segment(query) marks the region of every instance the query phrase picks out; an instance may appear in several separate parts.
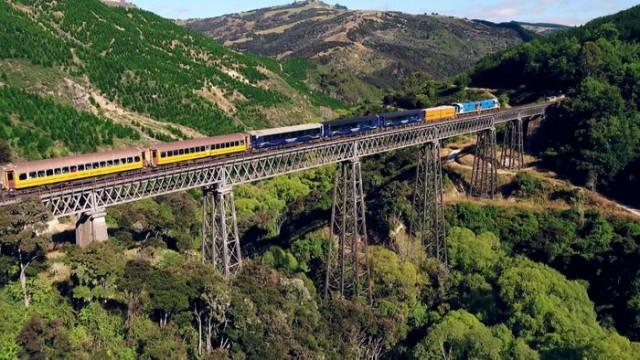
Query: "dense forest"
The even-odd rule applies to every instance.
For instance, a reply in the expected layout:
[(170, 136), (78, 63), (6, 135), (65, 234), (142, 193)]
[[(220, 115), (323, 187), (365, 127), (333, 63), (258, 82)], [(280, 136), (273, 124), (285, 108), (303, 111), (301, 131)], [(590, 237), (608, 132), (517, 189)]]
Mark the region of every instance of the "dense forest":
[(447, 207), (449, 266), (427, 257), (424, 247), (409, 240), (391, 240), (390, 234), (405, 218), (412, 194), (406, 166), (415, 160), (415, 152), (407, 151), (365, 161), (368, 221), (371, 227), (370, 257), (374, 304), (322, 298), (325, 257), (331, 243), (326, 230), (334, 169), (330, 167), (237, 188), (236, 195), (245, 262), (241, 273), (227, 280), (200, 259), (200, 191), (193, 191), (145, 200), (109, 209), (110, 242), (79, 249), (59, 236), (52, 238), (39, 235), (46, 213), (37, 201), (0, 209), (1, 268), (0, 309), (5, 316), (0, 319), (0, 357), (127, 358), (359, 358), (371, 356), (424, 359), (448, 358), (531, 359), (545, 358), (634, 359), (640, 350), (640, 344), (629, 341), (640, 337), (640, 225), (629, 219), (609, 217), (584, 204), (579, 192), (549, 191), (538, 179), (522, 172), (501, 190), (518, 202), (547, 197), (564, 199), (568, 210), (537, 210), (526, 205), (507, 208), (463, 202)]
[(640, 203), (639, 183), (640, 157), (640, 24), (637, 20), (640, 15), (640, 7), (636, 6), (618, 14), (597, 19), (583, 26), (536, 40), (481, 61), (470, 75), (471, 83), (478, 86), (503, 89), (505, 95), (510, 96), (513, 103), (526, 102), (535, 96), (564, 94), (569, 98), (549, 113), (537, 147), (546, 165), (564, 174), (580, 184), (616, 195), (628, 202)]

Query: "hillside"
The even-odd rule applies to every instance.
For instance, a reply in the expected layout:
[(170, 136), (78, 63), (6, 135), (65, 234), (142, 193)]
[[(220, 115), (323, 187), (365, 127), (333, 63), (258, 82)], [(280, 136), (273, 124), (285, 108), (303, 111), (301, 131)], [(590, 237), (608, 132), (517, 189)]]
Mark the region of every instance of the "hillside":
[(557, 32), (564, 31), (570, 29), (570, 26), (560, 25), (558, 24), (542, 23), (514, 22), (518, 25), (525, 29), (537, 34), (544, 35), (549, 35)]
[(482, 57), (519, 44), (530, 35), (509, 27), (443, 16), (412, 15), (396, 12), (364, 11), (354, 11), (325, 4), (319, 1), (303, 1), (284, 6), (260, 9), (248, 12), (206, 19), (193, 19), (179, 22), (192, 30), (202, 32), (234, 48), (280, 59), (300, 58), (313, 60), (321, 65), (312, 80), (316, 84), (338, 96), (354, 102), (364, 99), (379, 99), (380, 89), (398, 88), (401, 76), (418, 71), (425, 72), (435, 79), (451, 77), (468, 68)]
[(627, 203), (640, 204), (639, 179), (637, 175), (640, 171), (640, 46), (640, 24), (637, 20), (640, 15), (640, 5), (619, 13), (594, 20), (583, 26), (536, 40), (481, 61), (470, 75), (472, 85), (500, 89), (504, 96), (510, 96), (513, 103), (528, 102), (537, 97), (562, 94), (567, 95), (569, 99), (556, 109), (548, 113), (548, 120), (542, 130), (542, 134), (538, 149), (546, 164), (576, 182), (616, 196)]
[(233, 51), (199, 34), (191, 32), (151, 13), (133, 8), (108, 6), (97, 0), (75, 1), (16, 0), (0, 3), (0, 136), (14, 151), (14, 159), (48, 157), (74, 152), (83, 152), (135, 143), (183, 138), (312, 121), (331, 116), (340, 103), (310, 90), (303, 84), (305, 69), (298, 63), (280, 63), (270, 59)]

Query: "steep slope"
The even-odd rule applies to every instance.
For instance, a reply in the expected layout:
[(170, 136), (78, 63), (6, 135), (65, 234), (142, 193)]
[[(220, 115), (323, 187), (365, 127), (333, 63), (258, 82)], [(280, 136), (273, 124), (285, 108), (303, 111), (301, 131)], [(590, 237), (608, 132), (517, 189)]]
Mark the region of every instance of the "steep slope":
[[(42, 113), (50, 115), (81, 110), (80, 116), (90, 116), (94, 124), (105, 123), (107, 128), (116, 126), (121, 137), (168, 140), (201, 135), (211, 135), (246, 129), (312, 121), (331, 115), (340, 103), (308, 89), (302, 82), (306, 74), (298, 69), (298, 63), (279, 63), (271, 59), (239, 53), (148, 12), (136, 9), (108, 6), (97, 0), (75, 1), (14, 0), (0, 3), (0, 87), (12, 96), (3, 96), (0, 106), (0, 130), (3, 137), (20, 156), (33, 158), (113, 146), (113, 136), (95, 136), (106, 141), (87, 141), (87, 147), (78, 148), (58, 125), (66, 115), (50, 123), (51, 129), (39, 125), (40, 115), (19, 112), (20, 104), (29, 102), (35, 94)], [(52, 141), (48, 145), (40, 140), (23, 136), (30, 128)], [(64, 129), (82, 128), (72, 121)], [(81, 138), (85, 133), (73, 135)]]
[[(343, 74), (354, 74), (357, 79), (367, 84), (384, 89), (397, 87), (399, 78), (403, 75), (417, 71), (422, 71), (437, 79), (453, 76), (466, 69), (482, 57), (516, 45), (523, 41), (523, 35), (514, 29), (493, 24), (441, 16), (413, 15), (395, 12), (365, 11), (353, 11), (340, 7), (331, 6), (318, 1), (304, 1), (285, 6), (268, 8), (207, 19), (193, 19), (180, 22), (188, 28), (203, 33), (241, 50), (282, 59), (296, 58), (313, 59), (339, 73), (338, 81), (348, 85), (351, 80)], [(325, 71), (325, 85), (331, 89), (332, 73)], [(349, 93), (340, 94), (355, 101)]]

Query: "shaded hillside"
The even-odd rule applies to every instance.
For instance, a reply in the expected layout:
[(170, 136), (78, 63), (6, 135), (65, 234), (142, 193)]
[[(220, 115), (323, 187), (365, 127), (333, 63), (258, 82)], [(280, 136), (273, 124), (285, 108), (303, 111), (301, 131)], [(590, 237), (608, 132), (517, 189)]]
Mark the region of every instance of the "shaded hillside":
[(368, 96), (362, 90), (354, 89), (354, 81), (385, 89), (398, 87), (401, 76), (417, 71), (425, 72), (435, 79), (451, 77), (468, 68), (482, 57), (516, 45), (524, 41), (522, 32), (502, 26), (442, 16), (412, 15), (397, 12), (353, 11), (331, 6), (317, 1), (305, 1), (285, 6), (268, 8), (207, 19), (193, 19), (182, 22), (187, 28), (204, 33), (238, 49), (281, 59), (296, 58), (312, 59), (323, 65), (328, 65), (329, 69), (320, 67), (315, 82), (336, 95), (355, 101), (358, 96)]
[(536, 97), (548, 95), (566, 94), (570, 98), (554, 111), (550, 112), (539, 147), (548, 165), (560, 171), (577, 182), (604, 191), (615, 194), (626, 201), (640, 204), (640, 180), (637, 175), (640, 171), (640, 44), (640, 24), (637, 20), (640, 15), (640, 5), (617, 14), (597, 19), (583, 26), (533, 41), (482, 61), (471, 74), (472, 83), (478, 86), (503, 89), (503, 93), (510, 95), (513, 102), (527, 102)]
[[(279, 63), (271, 59), (239, 53), (146, 11), (108, 6), (97, 0), (81, 1), (66, 0), (53, 2), (40, 0), (0, 2), (0, 87), (12, 96), (3, 96), (0, 106), (0, 132), (19, 157), (33, 158), (55, 156), (71, 151), (92, 151), (98, 148), (116, 146), (112, 138), (123, 138), (123, 142), (167, 140), (318, 120), (333, 114), (332, 108), (341, 107), (339, 102), (307, 89), (297, 63)], [(96, 141), (87, 141), (87, 146), (77, 147), (66, 129), (85, 129), (65, 114), (78, 110), (82, 112), (80, 117), (94, 118), (88, 123), (95, 123)], [(42, 114), (49, 116), (48, 126), (41, 126)], [(111, 125), (121, 127), (125, 130), (110, 131)], [(34, 99), (31, 94), (50, 97)], [(85, 131), (72, 136), (89, 136)], [(34, 136), (23, 136), (33, 129)]]

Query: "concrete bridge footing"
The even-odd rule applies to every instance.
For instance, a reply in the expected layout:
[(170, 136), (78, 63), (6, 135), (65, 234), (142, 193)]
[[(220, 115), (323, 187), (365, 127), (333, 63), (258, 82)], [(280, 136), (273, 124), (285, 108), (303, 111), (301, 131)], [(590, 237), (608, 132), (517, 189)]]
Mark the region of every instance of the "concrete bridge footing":
[(108, 240), (107, 226), (106, 221), (106, 209), (98, 209), (94, 211), (81, 214), (76, 223), (76, 244), (82, 248), (86, 247), (93, 242), (104, 242)]

